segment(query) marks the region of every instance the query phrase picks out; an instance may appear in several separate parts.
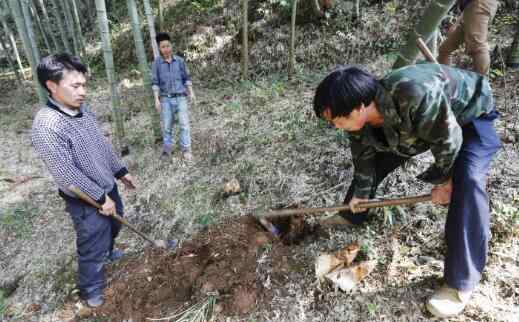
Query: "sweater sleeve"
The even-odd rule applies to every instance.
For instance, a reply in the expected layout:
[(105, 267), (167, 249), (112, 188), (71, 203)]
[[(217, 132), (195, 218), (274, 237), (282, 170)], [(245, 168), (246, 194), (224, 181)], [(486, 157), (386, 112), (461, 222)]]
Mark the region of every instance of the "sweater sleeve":
[(33, 128), (32, 135), (32, 142), (35, 149), (46, 165), (49, 171), (57, 183), (59, 187), (65, 191), (69, 191), (68, 188), (71, 184), (78, 188), (100, 204), (105, 203), (105, 193), (102, 187), (97, 184), (82, 172), (74, 163), (71, 150), (66, 138), (62, 137), (51, 128), (44, 126)]

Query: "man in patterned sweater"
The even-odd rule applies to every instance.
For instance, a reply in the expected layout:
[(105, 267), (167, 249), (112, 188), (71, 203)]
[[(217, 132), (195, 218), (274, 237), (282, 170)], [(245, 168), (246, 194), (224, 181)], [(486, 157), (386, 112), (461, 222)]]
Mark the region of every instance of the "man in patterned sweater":
[(417, 178), (433, 185), (431, 193), (434, 204), (450, 204), (445, 229), (447, 248), (444, 270), (445, 286), (438, 290), (427, 302), (427, 307), (432, 314), (441, 317), (457, 315), (462, 311), (479, 281), (486, 261), (489, 233), (489, 202), (486, 190), (486, 179), (493, 156), (500, 147), (500, 142), (492, 123), (497, 117), (490, 87), (483, 75), (435, 64), (423, 64), (406, 67), (393, 71), (380, 80), (355, 67), (341, 68), (328, 75), (318, 86), (314, 100), (314, 109), (317, 116), (350, 133), (352, 158), (355, 170), (353, 179), (344, 201), (351, 209), (340, 214), (339, 221), (346, 224), (362, 224), (368, 217), (367, 210), (355, 207), (358, 203), (375, 196), (377, 187), (386, 176), (413, 156), (431, 150), (436, 162)]
[[(106, 260), (116, 260), (122, 256), (122, 252), (114, 250), (114, 241), (120, 229), (120, 224), (111, 217), (112, 213), (123, 214), (123, 205), (115, 181), (117, 177), (128, 189), (135, 189), (134, 180), (104, 137), (96, 122), (95, 116), (85, 105), (87, 68), (78, 59), (67, 54), (49, 55), (41, 60), (37, 68), (38, 79), (40, 83), (49, 93), (47, 104), (39, 110), (34, 120), (32, 130), (32, 143), (52, 175), (66, 204), (66, 210), (71, 216), (76, 233), (79, 270), (79, 286), (82, 298), (93, 308), (103, 303), (103, 291), (106, 285), (104, 273), (104, 264)], [(81, 201), (67, 188), (72, 184), (103, 206), (101, 211)]]

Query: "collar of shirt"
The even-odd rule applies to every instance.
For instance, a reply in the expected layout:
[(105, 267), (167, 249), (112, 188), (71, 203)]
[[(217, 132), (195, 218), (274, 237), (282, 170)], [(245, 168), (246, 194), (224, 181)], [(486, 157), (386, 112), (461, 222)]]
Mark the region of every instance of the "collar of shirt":
[(82, 117), (82, 108), (81, 106), (79, 110), (76, 110), (70, 109), (57, 102), (49, 96), (48, 99), (47, 106), (56, 110), (70, 117)]
[(159, 56), (159, 61), (162, 63), (168, 63), (168, 64), (173, 62), (177, 60), (176, 55), (172, 55), (171, 60), (171, 62), (169, 62), (161, 56)]
[(392, 149), (396, 149), (398, 147), (400, 136), (399, 131), (402, 121), (400, 115), (399, 115), (391, 95), (382, 85), (379, 85), (376, 93), (375, 100), (379, 112), (383, 115), (384, 121), (382, 128), (387, 144), (379, 141), (374, 133), (374, 128), (369, 125), (365, 126), (361, 131), (364, 135), (369, 138), (372, 144), (374, 144), (376, 140), (377, 145), (383, 144)]

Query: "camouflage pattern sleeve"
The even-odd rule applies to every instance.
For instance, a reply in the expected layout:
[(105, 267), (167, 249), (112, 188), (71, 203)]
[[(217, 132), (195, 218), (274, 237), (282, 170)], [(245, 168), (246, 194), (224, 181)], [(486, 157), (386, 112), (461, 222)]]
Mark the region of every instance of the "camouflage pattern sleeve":
[(357, 138), (351, 135), (351, 147), (352, 159), (354, 166), (354, 180), (355, 184), (354, 189), (354, 197), (366, 199), (370, 197), (370, 193), (375, 179), (375, 158), (376, 150), (371, 146), (364, 144)]
[(431, 144), (431, 151), (435, 159), (435, 163), (429, 167), (426, 171), (419, 175), (418, 179), (434, 184), (440, 184), (448, 180), (452, 175), (452, 170), (454, 163), (462, 144), (463, 139), (462, 134), (462, 130), (457, 120), (443, 91), (438, 87), (429, 87), (415, 86), (419, 88), (413, 92), (414, 96), (410, 103), (411, 107), (413, 104), (415, 108), (411, 116), (415, 124), (418, 137)]

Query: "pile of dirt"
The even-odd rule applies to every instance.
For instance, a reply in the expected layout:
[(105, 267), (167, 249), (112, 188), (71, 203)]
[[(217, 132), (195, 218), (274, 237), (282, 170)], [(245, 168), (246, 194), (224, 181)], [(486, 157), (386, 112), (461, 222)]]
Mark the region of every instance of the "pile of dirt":
[(184, 309), (206, 298), (210, 294), (216, 295), (218, 310), (223, 315), (242, 315), (253, 311), (256, 305), (270, 302), (272, 295), (259, 279), (257, 275), (257, 256), (263, 250), (268, 248), (273, 259), (272, 279), (280, 278), (286, 273), (289, 247), (289, 242), (295, 242), (301, 238), (306, 230), (302, 228), (304, 221), (298, 219), (297, 223), (282, 222), (281, 230), (287, 238), (275, 239), (271, 236), (251, 217), (241, 217), (209, 228), (197, 235), (191, 240), (184, 242), (176, 252), (153, 248), (148, 248), (141, 256), (129, 259), (113, 268), (108, 273), (112, 281), (105, 292), (106, 300), (105, 304), (94, 312), (95, 315), (109, 318), (118, 321), (130, 318), (134, 321), (144, 321), (148, 318), (160, 318), (180, 309)]

